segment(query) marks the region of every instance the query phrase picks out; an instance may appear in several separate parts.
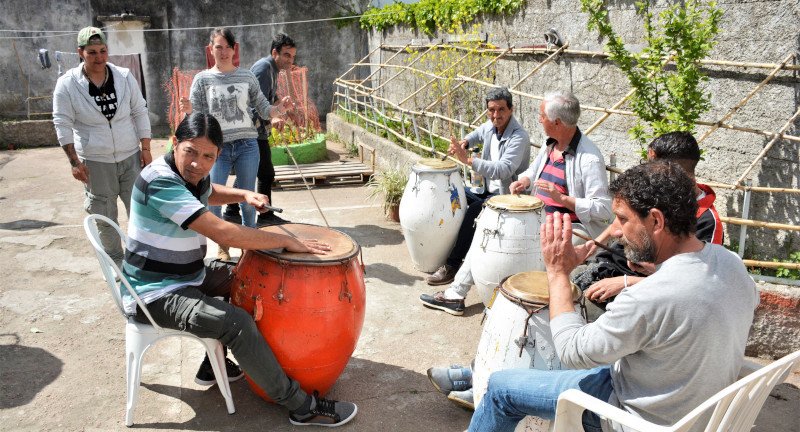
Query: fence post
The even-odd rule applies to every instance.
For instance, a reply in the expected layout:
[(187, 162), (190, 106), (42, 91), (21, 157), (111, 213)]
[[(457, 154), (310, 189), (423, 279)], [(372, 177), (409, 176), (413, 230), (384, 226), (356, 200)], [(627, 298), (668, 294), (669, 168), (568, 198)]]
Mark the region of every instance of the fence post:
[[(745, 182), (744, 200), (742, 214), (742, 219), (748, 219), (749, 215), (750, 200), (751, 196), (751, 192), (750, 187), (752, 186), (752, 182), (749, 178)], [(747, 225), (741, 225), (739, 241), (739, 247), (738, 254), (740, 258), (744, 258), (745, 245), (746, 239)]]
[(415, 114), (411, 114), (412, 120), (412, 122), (417, 140), (417, 145), (420, 156), (422, 156), (421, 146), (422, 147), (421, 141), (415, 116)]

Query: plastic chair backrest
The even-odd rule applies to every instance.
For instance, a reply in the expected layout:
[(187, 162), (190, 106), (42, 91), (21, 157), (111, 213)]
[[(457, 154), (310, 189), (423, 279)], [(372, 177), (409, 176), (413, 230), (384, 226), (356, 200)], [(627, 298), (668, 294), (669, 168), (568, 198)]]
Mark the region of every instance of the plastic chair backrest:
[(714, 406), (714, 411), (705, 429), (706, 432), (741, 432), (750, 431), (766, 399), (774, 387), (782, 382), (791, 371), (800, 366), (800, 349), (764, 367), (737, 381), (719, 392), (688, 414), (675, 425), (677, 430), (684, 425), (690, 425), (704, 412)]
[(126, 237), (118, 225), (108, 218), (102, 215), (94, 214), (87, 216), (84, 220), (84, 229), (97, 257), (110, 292), (115, 302), (120, 313), (126, 318), (130, 318), (124, 309), (120, 286), (116, 282), (116, 277), (132, 296), (140, 308), (147, 317), (153, 327), (160, 331), (160, 327), (155, 323), (146, 307), (145, 303), (141, 300), (122, 273), (121, 269), (117, 265), (104, 250), (99, 239), (99, 233), (97, 229), (96, 222), (101, 221), (113, 227), (118, 233), (121, 239), (124, 250), (126, 242)]

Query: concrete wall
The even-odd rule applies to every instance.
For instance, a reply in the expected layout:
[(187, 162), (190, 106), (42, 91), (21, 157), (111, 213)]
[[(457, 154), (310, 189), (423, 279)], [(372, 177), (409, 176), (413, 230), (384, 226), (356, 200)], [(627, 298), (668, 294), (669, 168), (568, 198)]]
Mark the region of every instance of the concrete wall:
[[(0, 28), (8, 29), (64, 31), (57, 33), (26, 33), (4, 32), (0, 36), (14, 38), (22, 69), (28, 81), (31, 96), (51, 96), (57, 77), (56, 67), (42, 71), (35, 56), (39, 48), (47, 48), (55, 66), (55, 51), (75, 52), (77, 31), (87, 25), (101, 25), (97, 17), (119, 14), (125, 10), (132, 11), (135, 16), (150, 16), (150, 29), (172, 29), (176, 31), (145, 31), (138, 41), (129, 34), (109, 32), (109, 46), (115, 49), (137, 49), (144, 45), (143, 59), (151, 121), (157, 134), (169, 133), (167, 118), (168, 105), (167, 92), (161, 87), (169, 78), (174, 66), (184, 70), (205, 69), (204, 47), (208, 42), (209, 30), (176, 30), (186, 28), (285, 22), (330, 18), (339, 10), (334, 1), (286, 0), (268, 2), (245, 0), (233, 3), (216, 1), (106, 0), (66, 0), (56, 3), (45, 0), (14, 1), (0, 0)], [(241, 65), (248, 68), (258, 59), (268, 54), (273, 35), (284, 31), (294, 38), (298, 46), (297, 66), (309, 67), (309, 92), (323, 119), (330, 107), (332, 95), (331, 82), (346, 70), (352, 62), (363, 56), (361, 50), (365, 43), (365, 37), (356, 26), (339, 29), (331, 22), (315, 22), (239, 28), (232, 29), (240, 44)], [(10, 39), (4, 39), (0, 52), (0, 118), (25, 116), (27, 93)], [(50, 99), (37, 103), (38, 111), (52, 111)]]
[[(710, 59), (777, 64), (800, 49), (800, 11), (796, 0), (724, 0), (716, 2), (724, 11), (718, 43)], [(581, 12), (579, 0), (528, 0), (523, 10), (510, 17), (482, 17), (478, 22), (491, 43), (503, 47), (512, 46), (521, 47), (544, 43), (543, 34), (548, 28), (556, 28), (564, 40), (569, 40), (571, 49), (601, 52), (605, 43), (586, 28), (587, 16)], [(611, 107), (630, 90), (627, 81), (612, 62), (598, 57), (564, 55), (543, 68), (519, 87), (522, 92), (540, 95), (551, 89), (567, 89), (576, 94), (582, 104), (597, 107)], [(759, 135), (719, 129), (700, 145), (708, 152), (697, 168), (698, 178), (702, 181), (733, 184), (756, 157), (771, 138)], [(737, 126), (773, 132), (781, 128), (800, 107), (800, 81), (796, 72), (782, 71), (726, 123)], [(700, 119), (712, 122), (718, 120), (736, 105), (770, 73), (770, 69), (739, 68), (708, 66), (705, 70), (711, 80), (707, 87), (711, 91), (713, 108)], [(750, 175), (755, 186), (763, 186), (800, 189), (800, 159), (797, 142), (779, 140)], [(637, 146), (628, 138), (628, 130), (634, 123), (631, 117), (613, 115), (590, 135), (607, 157), (616, 153), (620, 169), (638, 163)], [(800, 225), (799, 198), (797, 194), (753, 193), (750, 219)], [(789, 252), (800, 250), (800, 234), (752, 227), (748, 229), (747, 250), (759, 259), (786, 258)], [(625, 42), (634, 49), (643, 46), (641, 25), (632, 0), (609, 1), (611, 22)], [(510, 87), (544, 60), (545, 55), (509, 55), (497, 63), (494, 83)], [(516, 97), (515, 114), (529, 132), (534, 142), (541, 143), (545, 138), (538, 122), (538, 101)], [(383, 43), (403, 46), (413, 39), (429, 39), (425, 35), (397, 27), (370, 35), (370, 50)], [(724, 215), (740, 217), (744, 194), (718, 189), (717, 210)], [(413, 75), (406, 73), (406, 79), (397, 79), (387, 86), (389, 99), (400, 101), (421, 82), (414, 82)], [(578, 125), (585, 130), (603, 114), (585, 110)], [(727, 225), (725, 234), (726, 242), (738, 242), (739, 226)], [(379, 62), (393, 55), (394, 51), (378, 50), (370, 61)], [(800, 135), (800, 122), (796, 122), (787, 132), (792, 135)], [(654, 9), (656, 13), (663, 9), (665, 2), (659, 1)], [(699, 126), (695, 133), (700, 136), (709, 129)], [(396, 73), (388, 70), (384, 78)], [(446, 107), (438, 110), (446, 115)], [(433, 38), (447, 37), (441, 33)]]

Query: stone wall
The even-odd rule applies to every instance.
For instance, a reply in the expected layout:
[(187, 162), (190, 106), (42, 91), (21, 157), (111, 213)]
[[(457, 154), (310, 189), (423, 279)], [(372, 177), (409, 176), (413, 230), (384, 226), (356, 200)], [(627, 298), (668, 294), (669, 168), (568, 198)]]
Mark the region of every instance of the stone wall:
[[(800, 11), (795, 0), (725, 0), (716, 2), (724, 11), (718, 42), (710, 58), (716, 60), (778, 64), (800, 48)], [(581, 12), (579, 0), (529, 0), (521, 11), (509, 17), (490, 16), (479, 19), (480, 32), (488, 35), (488, 41), (502, 48), (510, 46), (521, 47), (544, 43), (543, 32), (555, 27), (563, 39), (570, 42), (570, 49), (601, 52), (605, 43), (586, 28), (587, 16)], [(628, 82), (613, 63), (603, 58), (583, 55), (563, 55), (546, 65), (518, 88), (522, 92), (540, 96), (550, 89), (566, 89), (575, 93), (583, 105), (610, 108), (629, 91)], [(724, 129), (719, 129), (700, 145), (708, 151), (696, 170), (700, 181), (733, 184), (771, 139), (766, 136)], [(781, 128), (800, 107), (800, 81), (796, 72), (782, 71), (726, 122), (735, 126), (773, 132)], [(712, 109), (700, 119), (714, 123), (735, 106), (770, 73), (771, 69), (707, 66), (705, 70), (711, 81), (706, 85), (712, 95)], [(798, 141), (779, 140), (750, 175), (754, 186), (800, 189), (800, 157)], [(632, 117), (613, 115), (590, 134), (607, 158), (612, 154), (617, 154), (617, 166), (624, 169), (638, 163), (637, 146), (629, 139), (628, 130), (634, 123)], [(799, 198), (797, 194), (755, 192), (752, 197), (749, 219), (800, 225)], [(787, 258), (789, 252), (800, 250), (800, 233), (749, 227), (747, 241), (748, 259), (754, 254), (756, 259)], [(632, 0), (608, 2), (611, 22), (627, 45), (633, 49), (643, 46), (641, 25)], [(543, 61), (546, 55), (507, 55), (497, 63), (494, 84), (510, 87)], [(515, 114), (530, 134), (533, 142), (540, 143), (546, 138), (538, 122), (539, 101), (515, 96)], [(403, 46), (412, 40), (446, 38), (444, 33), (431, 37), (399, 27), (384, 31), (370, 33), (370, 50), (384, 44)], [(722, 216), (741, 217), (744, 193), (718, 189), (716, 207)], [(387, 85), (386, 97), (399, 102), (428, 78), (414, 80), (413, 74), (407, 73)], [(602, 112), (583, 111), (579, 126), (585, 130), (602, 116)], [(739, 225), (726, 225), (725, 242), (738, 244)], [(370, 61), (377, 64), (389, 58), (396, 50), (377, 50)], [(786, 131), (791, 135), (800, 135), (800, 120)], [(659, 0), (653, 10), (657, 13), (664, 8), (665, 2)], [(699, 138), (709, 127), (698, 127), (696, 133)], [(400, 64), (406, 55), (401, 55), (392, 62)], [(396, 71), (388, 70), (382, 78), (392, 76)], [(440, 105), (439, 113), (447, 110)], [(418, 108), (409, 103), (403, 106)]]
[[(138, 16), (150, 17), (150, 23), (143, 36), (145, 50), (142, 54), (150, 115), (155, 133), (163, 135), (169, 132), (167, 117), (168, 95), (162, 86), (169, 78), (174, 67), (184, 70), (205, 69), (204, 46), (208, 44), (209, 29), (179, 30), (185, 28), (292, 22), (331, 18), (339, 9), (334, 1), (286, 0), (270, 2), (246, 0), (229, 3), (207, 1), (117, 0), (67, 0), (56, 2), (41, 0), (30, 0), (23, 2), (4, 2), (3, 12), (0, 16), (0, 28), (20, 30), (43, 30), (37, 33), (7, 32), (0, 36), (16, 38), (13, 44), (7, 38), (0, 51), (0, 117), (22, 117), (26, 115), (26, 97), (51, 95), (57, 79), (55, 51), (75, 52), (77, 31), (87, 25), (101, 26), (97, 16), (113, 16), (127, 10)], [(268, 54), (273, 36), (280, 32), (287, 32), (298, 44), (297, 66), (309, 67), (309, 93), (322, 117), (329, 111), (332, 97), (332, 81), (350, 67), (350, 63), (365, 55), (361, 53), (366, 37), (355, 25), (340, 30), (330, 21), (233, 28), (240, 45), (241, 66), (249, 68), (255, 61)], [(36, 57), (40, 48), (48, 49), (53, 68), (42, 69)], [(52, 99), (34, 102), (35, 111), (49, 113), (52, 109)], [(112, 39), (109, 31), (109, 46), (140, 46), (140, 43)], [(23, 74), (17, 63), (14, 46), (18, 53)], [(118, 33), (119, 38), (127, 38), (128, 34)], [(156, 29), (169, 29), (173, 31), (152, 31)]]

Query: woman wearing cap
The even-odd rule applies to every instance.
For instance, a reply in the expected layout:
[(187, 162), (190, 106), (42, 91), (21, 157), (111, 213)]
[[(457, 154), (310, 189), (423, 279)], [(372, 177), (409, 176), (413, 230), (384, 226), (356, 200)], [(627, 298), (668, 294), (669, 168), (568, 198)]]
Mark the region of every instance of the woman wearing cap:
[[(275, 106), (271, 105), (261, 91), (259, 83), (255, 76), (250, 70), (236, 67), (233, 63), (235, 38), (228, 28), (216, 28), (211, 32), (209, 45), (216, 64), (210, 69), (198, 73), (194, 78), (190, 92), (190, 99), (182, 98), (180, 102), (180, 109), (189, 115), (194, 108), (202, 113), (213, 115), (220, 123), (223, 134), (223, 147), (210, 173), (211, 183), (225, 185), (232, 165), (235, 169), (237, 188), (254, 191), (259, 162), (258, 133), (248, 108), (253, 106), (262, 118), (270, 118), (285, 114), (291, 107), (291, 99), (287, 96)], [(256, 228), (256, 209), (244, 202), (239, 204), (242, 211), (242, 225)], [(231, 259), (226, 245), (219, 245), (218, 258), (225, 260)], [(210, 206), (211, 212), (216, 216), (221, 218), (221, 206)]]
[[(77, 40), (79, 54), (82, 60), (80, 65), (71, 69), (58, 79), (53, 95), (53, 117), (58, 139), (71, 164), (73, 177), (84, 183), (86, 199), (84, 205), (86, 211), (91, 214), (101, 214), (117, 222), (117, 196), (121, 199), (129, 212), (131, 194), (134, 182), (142, 168), (152, 161), (150, 150), (151, 131), (147, 108), (138, 84), (128, 69), (117, 67), (107, 62), (108, 50), (105, 34), (97, 27), (86, 27), (79, 32)], [(105, 224), (97, 224), (104, 250), (119, 264), (123, 261), (123, 251), (116, 230)]]

